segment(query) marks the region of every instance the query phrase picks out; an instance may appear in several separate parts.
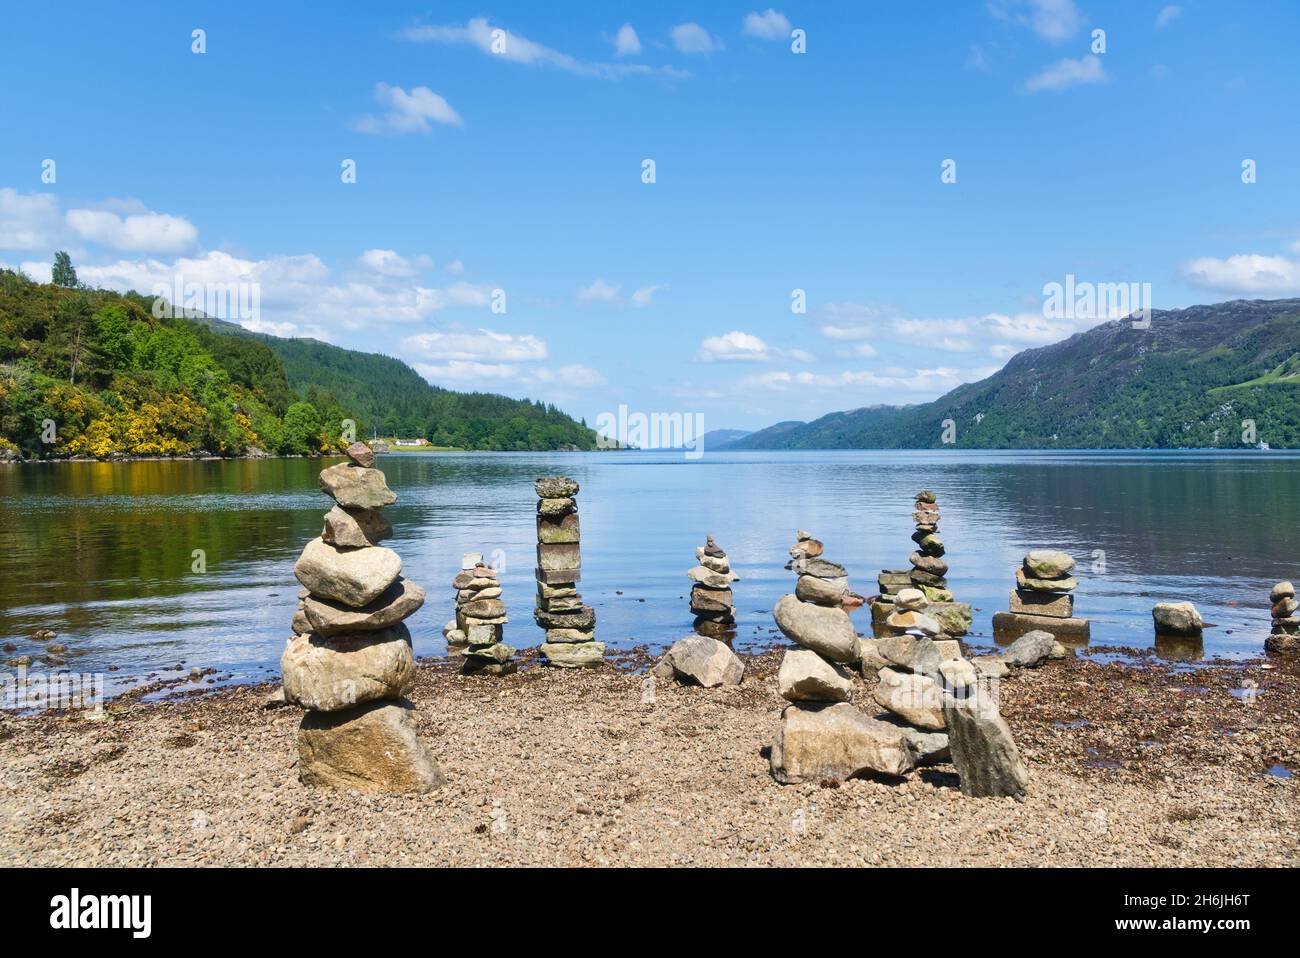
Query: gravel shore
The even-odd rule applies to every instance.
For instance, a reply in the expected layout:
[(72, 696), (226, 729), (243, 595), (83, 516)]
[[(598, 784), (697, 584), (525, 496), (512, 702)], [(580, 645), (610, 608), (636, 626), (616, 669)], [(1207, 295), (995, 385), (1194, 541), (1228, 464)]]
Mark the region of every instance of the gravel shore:
[[(766, 756), (782, 706), (774, 681), (781, 651), (750, 655), (741, 687), (709, 690), (658, 683), (654, 704), (642, 704), (642, 655), (634, 652), (599, 670), (572, 672), (539, 667), (527, 652), (520, 673), (500, 679), (457, 675), (458, 662), (422, 663), (413, 694), (420, 727), (449, 781), (445, 788), (421, 797), (374, 797), (306, 788), (297, 781), (294, 737), (299, 710), (265, 707), (274, 686), (228, 688), (170, 702), (141, 702), (139, 694), (114, 701), (99, 722), (80, 715), (0, 716), (0, 857), (10, 865), (716, 865), (873, 865), (1294, 866), (1300, 862), (1296, 783), (1266, 772), (1275, 765), (1300, 769), (1300, 675), (1294, 662), (1183, 669), (1155, 662), (1141, 669), (1091, 661), (1087, 655), (1015, 672), (1002, 684), (1002, 708), (1033, 778), (1027, 800), (963, 798), (948, 764), (926, 769), (901, 782), (864, 780), (780, 787), (770, 778)], [(1254, 702), (1235, 695), (1244, 678), (1259, 683)], [(855, 702), (868, 703), (867, 683), (856, 679)]]

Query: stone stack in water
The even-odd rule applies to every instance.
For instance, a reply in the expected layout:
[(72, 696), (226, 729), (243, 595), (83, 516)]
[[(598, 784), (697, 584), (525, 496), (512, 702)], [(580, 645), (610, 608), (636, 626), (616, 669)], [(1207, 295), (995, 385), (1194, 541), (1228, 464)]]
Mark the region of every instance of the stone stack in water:
[(412, 704), (403, 697), (414, 683), (415, 672), (410, 633), (402, 622), (424, 604), (424, 589), (401, 576), (402, 562), (395, 552), (377, 544), (393, 532), (380, 509), (396, 501), (381, 472), (373, 467), (373, 451), (363, 443), (353, 443), (347, 451), (349, 461), (322, 470), (319, 485), (337, 504), (326, 514), (322, 535), (307, 544), (293, 571), (304, 587), (291, 636), (281, 660), (285, 700), (307, 710), (298, 732), (299, 774), (305, 784), (392, 793), (423, 792), (444, 783), (438, 766), (416, 735)]
[(778, 675), (778, 691), (788, 701), (770, 755), (771, 774), (781, 784), (845, 778), (869, 772), (900, 776), (913, 768), (913, 757), (900, 729), (870, 717), (849, 703), (853, 680), (845, 666), (858, 660), (858, 638), (843, 604), (848, 582), (845, 568), (822, 558), (823, 544), (801, 531), (787, 566), (799, 574), (795, 593), (778, 600), (773, 613), (780, 631), (802, 648), (785, 653)]
[(1286, 581), (1275, 584), (1270, 593), (1272, 627), (1271, 634), (1267, 639), (1265, 645), (1267, 651), (1278, 654), (1291, 654), (1300, 653), (1300, 604), (1296, 599), (1295, 589), (1291, 582)]
[(712, 536), (706, 536), (706, 545), (696, 548), (697, 565), (687, 573), (693, 584), (690, 595), (690, 610), (696, 616), (695, 629), (703, 634), (713, 636), (727, 632), (735, 622), (735, 609), (733, 603), (732, 583), (741, 579), (732, 572), (726, 552), (714, 542)]
[(575, 584), (580, 580), (580, 530), (576, 496), (579, 484), (568, 477), (555, 476), (537, 479), (534, 486), (539, 497), (537, 508), (537, 605), (534, 616), (536, 622), (547, 634), (541, 649), (549, 664), (562, 667), (594, 666), (603, 662), (604, 644), (594, 640), (595, 612), (591, 607), (584, 604)]
[(1090, 634), (1089, 620), (1073, 617), (1073, 591), (1077, 586), (1077, 579), (1071, 574), (1076, 562), (1069, 554), (1054, 550), (1034, 550), (1027, 554), (1016, 572), (1016, 587), (1010, 594), (1011, 611), (996, 613), (993, 618), (994, 633), (1013, 637), (1035, 630), (1045, 631), (1059, 640), (1086, 642)]
[(504, 625), (508, 622), (501, 586), (496, 570), (485, 564), (481, 553), (468, 553), (463, 556), (461, 570), (452, 582), (456, 590), (456, 613), (453, 630), (445, 630), (449, 643), (466, 645), (461, 673), (503, 675), (515, 672), (518, 664), (513, 660), (514, 650), (502, 641)]
[(973, 612), (968, 604), (955, 602), (947, 582), (948, 564), (944, 558), (946, 547), (939, 532), (940, 515), (936, 494), (928, 489), (917, 494), (913, 512), (915, 530), (911, 537), (916, 547), (909, 558), (912, 567), (907, 570), (883, 570), (878, 578), (880, 595), (872, 604), (872, 616), (878, 632), (891, 635), (891, 629), (882, 627), (895, 611), (896, 596), (905, 588), (920, 591), (925, 601), (923, 606), (913, 605), (903, 611), (923, 611), (940, 624), (944, 633), (951, 636), (966, 635), (971, 624)]

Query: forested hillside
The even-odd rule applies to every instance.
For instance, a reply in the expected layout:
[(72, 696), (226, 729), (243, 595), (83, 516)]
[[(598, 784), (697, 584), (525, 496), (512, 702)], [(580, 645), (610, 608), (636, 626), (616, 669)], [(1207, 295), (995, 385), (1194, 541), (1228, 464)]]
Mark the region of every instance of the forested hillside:
[(1020, 352), (992, 377), (959, 387), (930, 403), (899, 407), (882, 406), (832, 413), (810, 423), (780, 423), (729, 444), (732, 449), (930, 448), (944, 445), (944, 423), (951, 420), (956, 448), (1238, 448), (1262, 440), (1277, 448), (1300, 448), (1300, 300), (1241, 301), (1152, 312), (1150, 328), (1139, 328), (1129, 321), (1111, 321), (1055, 344)]
[(345, 350), (319, 342), (255, 335), (226, 323), (154, 316), (153, 297), (84, 288), (64, 256), (56, 265), (56, 284), (38, 284), (15, 272), (0, 269), (0, 456), (35, 458), (328, 453), (339, 449), (344, 420), (354, 420), (359, 438), (373, 433), (427, 438), (436, 445), (478, 450), (595, 448), (595, 433), (551, 406), (489, 394), (463, 394), (432, 387), (403, 362), (387, 357)]

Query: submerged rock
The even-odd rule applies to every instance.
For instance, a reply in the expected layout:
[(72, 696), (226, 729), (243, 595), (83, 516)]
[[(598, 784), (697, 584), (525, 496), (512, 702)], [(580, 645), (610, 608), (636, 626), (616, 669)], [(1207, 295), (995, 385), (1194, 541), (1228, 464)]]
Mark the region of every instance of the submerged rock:
[(1166, 634), (1190, 636), (1200, 634), (1203, 630), (1203, 621), (1199, 612), (1191, 602), (1175, 602), (1173, 603), (1159, 603), (1153, 608), (1152, 613), (1156, 630)]

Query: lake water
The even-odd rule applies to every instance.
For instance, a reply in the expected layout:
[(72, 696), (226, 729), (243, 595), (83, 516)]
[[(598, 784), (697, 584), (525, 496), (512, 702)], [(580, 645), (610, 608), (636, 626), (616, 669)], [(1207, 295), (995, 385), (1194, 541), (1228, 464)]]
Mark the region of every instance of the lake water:
[[(1207, 620), (1204, 654), (1243, 657), (1260, 654), (1269, 628), (1267, 590), (1277, 580), (1297, 577), (1296, 520), (1300, 512), (1300, 456), (1289, 454), (934, 452), (709, 453), (694, 462), (677, 453), (503, 454), (393, 454), (379, 460), (399, 501), (388, 509), (407, 576), (427, 589), (427, 605), (409, 621), (419, 656), (443, 654), (441, 627), (452, 613), (451, 581), (464, 551), (497, 552), (511, 618), (505, 639), (517, 648), (540, 644), (542, 634), (530, 617), (534, 600), (535, 476), (564, 472), (581, 482), (583, 596), (598, 611), (597, 637), (613, 647), (663, 646), (691, 631), (686, 573), (707, 533), (727, 550), (737, 574), (738, 648), (768, 640), (774, 602), (793, 587), (794, 575), (782, 568), (797, 528), (808, 529), (826, 543), (826, 556), (847, 566), (854, 590), (873, 595), (879, 569), (907, 567), (913, 494), (926, 487), (938, 493), (952, 591), (977, 609), (969, 642), (992, 646), (991, 615), (1006, 607), (1015, 569), (1024, 552), (1036, 547), (1064, 548), (1080, 560), (1076, 612), (1092, 620), (1092, 646), (1155, 647), (1149, 609), (1159, 600), (1191, 599)], [(300, 589), (291, 568), (306, 541), (319, 533), (328, 500), (316, 487), (320, 460), (86, 463), (0, 466), (0, 638), (19, 647), (1, 658), (42, 651), (31, 632), (52, 628), (70, 651), (69, 669), (91, 673), (117, 666), (114, 680), (179, 665), (217, 668), (237, 682), (274, 675)], [(868, 610), (854, 614), (860, 632), (871, 633)], [(194, 550), (203, 550), (207, 572), (193, 572)]]

